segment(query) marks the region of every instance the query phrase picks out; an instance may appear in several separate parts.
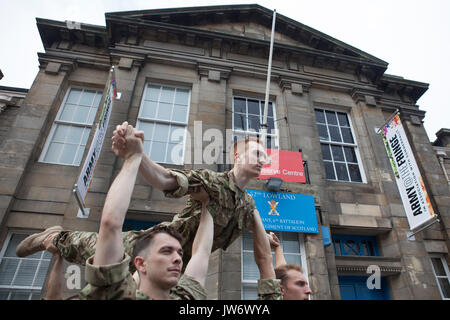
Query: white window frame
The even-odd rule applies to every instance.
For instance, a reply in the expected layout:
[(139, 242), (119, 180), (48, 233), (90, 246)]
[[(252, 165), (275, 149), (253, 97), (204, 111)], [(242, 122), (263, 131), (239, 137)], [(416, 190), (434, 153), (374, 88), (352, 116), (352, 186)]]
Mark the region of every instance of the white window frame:
[(80, 159), (80, 164), (69, 164), (56, 162), (46, 161), (44, 160), (51, 142), (55, 133), (56, 128), (58, 124), (63, 125), (74, 126), (82, 128), (89, 128), (90, 132), (94, 126), (95, 120), (97, 116), (99, 109), (101, 109), (101, 100), (100, 100), (98, 108), (92, 124), (81, 123), (77, 122), (71, 122), (58, 119), (63, 111), (69, 95), (72, 89), (76, 89), (84, 91), (92, 91), (101, 92), (103, 96), (102, 90), (95, 88), (76, 86), (70, 86), (67, 90), (63, 101), (60, 106), (56, 116), (53, 122), (49, 135), (48, 135), (39, 159), (38, 161), (44, 163), (77, 167), (81, 165), (84, 155), (88, 146), (87, 141), (82, 155)]
[[(300, 233), (297, 233), (297, 239), (299, 243), (300, 253), (284, 253), (284, 255), (291, 255), (300, 256), (301, 263), (301, 267), (303, 271), (303, 274), (309, 284), (308, 273), (308, 269), (307, 264), (305, 247), (304, 240), (304, 234)], [(244, 250), (244, 237), (242, 234), (241, 239), (241, 296), (241, 300), (245, 299), (244, 298), (244, 284), (253, 284), (257, 285), (258, 280), (248, 280), (244, 279), (244, 253), (253, 253), (253, 250)], [(283, 231), (279, 231), (281, 234), (281, 238), (278, 239), (282, 242), (283, 241), (282, 237)], [(272, 254), (273, 260), (275, 256), (273, 249)], [(275, 264), (274, 267), (275, 269)]]
[[(181, 166), (185, 164), (187, 131), (189, 122), (189, 118), (191, 103), (192, 88), (188, 86), (178, 85), (174, 85), (162, 83), (154, 82), (146, 82), (145, 84), (143, 93), (138, 113), (136, 127), (140, 131), (140, 123), (143, 122), (149, 123), (170, 125), (183, 126), (186, 128), (184, 130), (181, 163), (175, 163), (169, 162), (157, 161), (157, 163), (173, 165), (181, 165)], [(184, 89), (189, 91), (188, 103), (187, 107), (186, 122), (172, 121), (168, 120), (164, 120), (153, 118), (144, 118), (140, 116), (142, 112), (145, 98), (150, 85), (180, 89)], [(155, 126), (154, 126), (152, 138), (154, 135)], [(158, 99), (158, 107), (160, 100), (160, 96)], [(155, 114), (157, 115), (159, 109), (157, 109)], [(167, 148), (168, 142), (165, 149), (167, 153)], [(175, 99), (176, 94), (173, 98)], [(150, 157), (150, 154), (147, 155)]]
[[(246, 99), (246, 125), (247, 129), (249, 128), (248, 123), (248, 115), (249, 117), (248, 108), (248, 104), (247, 100), (258, 100), (261, 105), (264, 100), (256, 97), (247, 96), (239, 95), (232, 95), (232, 124), (233, 138), (235, 135), (243, 137), (252, 136), (257, 136), (261, 134), (256, 131), (235, 130), (235, 109), (234, 102), (235, 98)], [(267, 130), (267, 136), (272, 138), (275, 137), (275, 143), (276, 149), (279, 149), (279, 132), (277, 122), (276, 111), (276, 107), (275, 102), (269, 99), (269, 101), (272, 105), (273, 110), (274, 128), (274, 133), (270, 133)], [(260, 123), (262, 124), (263, 119), (263, 115), (260, 115)]]
[[(356, 137), (354, 133), (354, 128), (351, 117), (349, 112), (342, 110), (338, 110), (320, 107), (321, 106), (316, 106), (313, 108), (314, 114), (316, 110), (320, 110), (324, 112), (325, 118), (325, 123), (329, 139), (328, 141), (321, 139), (319, 133), (319, 143), (322, 144), (334, 145), (344, 147), (353, 147), (358, 162), (358, 166), (360, 173), (362, 182), (355, 181), (351, 181), (351, 178), (349, 170), (347, 166), (348, 162), (336, 161), (336, 162), (341, 163), (345, 163), (349, 181), (342, 180), (338, 180), (337, 172), (334, 164), (335, 162), (333, 154), (330, 146), (330, 149), (333, 166), (334, 171), (336, 179), (330, 179), (326, 178), (326, 180), (331, 181), (341, 182), (348, 183), (362, 183), (366, 185), (367, 181), (363, 165), (358, 146)], [(351, 132), (354, 143), (338, 142), (331, 140), (331, 136), (329, 130), (328, 121), (325, 112), (327, 111), (338, 113), (345, 113), (349, 122)], [(342, 138), (343, 137), (340, 125), (338, 123), (339, 132)], [(319, 124), (315, 116), (316, 131), (318, 131), (317, 124)], [(327, 161), (322, 158), (322, 162)], [(344, 155), (345, 158), (345, 152)]]
[[(4, 257), (6, 251), (9, 245), (11, 239), (14, 234), (21, 234), (30, 235), (40, 231), (32, 230), (22, 230), (18, 231), (12, 230), (8, 232), (8, 233), (6, 238), (0, 251), (0, 263), (5, 259), (9, 259), (12, 257)], [(0, 289), (4, 289), (13, 291), (16, 290), (20, 290), (29, 291), (29, 295), (28, 300), (30, 300), (33, 294), (37, 293), (42, 291), (43, 287), (29, 286), (2, 285), (0, 285)], [(15, 274), (13, 278), (12, 283), (13, 283), (17, 276), (17, 273), (21, 266), (21, 262), (25, 259), (32, 260), (29, 258), (22, 258), (16, 257), (19, 261)], [(32, 259), (35, 260), (39, 260), (36, 270), (37, 272), (40, 267), (43, 260), (47, 260), (42, 257), (39, 259)], [(38, 273), (36, 272), (32, 283), (34, 282)], [(49, 268), (51, 267), (51, 257), (49, 260), (50, 261)], [(7, 301), (11, 297), (11, 293), (9, 294)]]
[[(430, 262), (432, 266), (433, 271), (441, 296), (443, 300), (450, 300), (450, 297), (446, 298), (445, 297), (440, 285), (438, 278), (446, 278), (449, 282), (450, 280), (450, 272), (446, 261), (443, 255), (435, 254), (431, 254), (430, 256), (429, 254), (430, 260)], [(444, 268), (444, 270), (446, 274), (446, 276), (438, 276), (435, 271), (434, 266), (431, 260), (431, 258), (439, 258)]]

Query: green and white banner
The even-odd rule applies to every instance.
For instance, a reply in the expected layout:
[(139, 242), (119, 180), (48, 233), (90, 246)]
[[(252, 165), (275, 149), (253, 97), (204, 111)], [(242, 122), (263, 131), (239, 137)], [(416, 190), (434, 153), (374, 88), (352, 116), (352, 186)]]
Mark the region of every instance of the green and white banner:
[(75, 192), (77, 193), (78, 199), (81, 203), (80, 205), (84, 206), (85, 199), (88, 193), (96, 166), (98, 160), (100, 155), (107, 129), (113, 105), (113, 102), (117, 95), (114, 68), (112, 68), (105, 88), (106, 92), (101, 113), (94, 137), (87, 155), (81, 172), (75, 187)]
[(385, 146), (394, 174), (411, 230), (415, 229), (436, 218), (437, 217), (433, 209), (426, 189), (408, 140), (398, 113), (379, 131), (383, 138)]

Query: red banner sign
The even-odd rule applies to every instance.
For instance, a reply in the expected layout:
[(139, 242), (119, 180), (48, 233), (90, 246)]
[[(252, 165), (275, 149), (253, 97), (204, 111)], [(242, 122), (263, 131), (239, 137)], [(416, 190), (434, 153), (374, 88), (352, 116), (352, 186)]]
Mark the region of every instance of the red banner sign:
[(302, 158), (302, 154), (299, 152), (288, 151), (284, 150), (270, 149), (266, 149), (267, 153), (271, 159), (270, 163), (265, 165), (262, 169), (261, 173), (258, 179), (268, 179), (271, 177), (278, 177), (287, 182), (293, 182), (306, 183)]

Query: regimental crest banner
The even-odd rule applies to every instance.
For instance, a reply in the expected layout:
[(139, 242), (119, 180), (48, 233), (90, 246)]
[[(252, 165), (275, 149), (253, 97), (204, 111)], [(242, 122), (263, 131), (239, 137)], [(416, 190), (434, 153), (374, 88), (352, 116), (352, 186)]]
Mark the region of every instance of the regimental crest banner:
[(114, 100), (117, 95), (114, 67), (110, 72), (108, 80), (105, 89), (105, 95), (103, 100), (103, 106), (94, 137), (91, 143), (89, 151), (85, 159), (84, 165), (77, 182), (75, 190), (78, 194), (79, 199), (84, 206), (85, 199), (88, 193), (96, 166), (97, 162), (99, 158), (108, 126)]
[(436, 218), (436, 215), (433, 209), (426, 189), (411, 148), (398, 113), (379, 131), (383, 139), (384, 143), (394, 174), (411, 230), (415, 229)]

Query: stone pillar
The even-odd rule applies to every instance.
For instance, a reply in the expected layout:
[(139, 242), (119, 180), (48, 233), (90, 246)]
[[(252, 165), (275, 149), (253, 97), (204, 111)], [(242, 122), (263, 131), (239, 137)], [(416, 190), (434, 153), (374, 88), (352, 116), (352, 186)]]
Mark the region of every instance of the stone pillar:
[(52, 115), (51, 111), (56, 104), (60, 103), (63, 97), (64, 93), (62, 89), (68, 75), (68, 71), (48, 72), (43, 67), (39, 72), (24, 101), (21, 108), (12, 125), (10, 130), (5, 136), (1, 144), (0, 163), (0, 175), (2, 178), (2, 185), (8, 188), (0, 194), (0, 222), (2, 229), (6, 222), (9, 211), (14, 201), (15, 194), (22, 184), (24, 173), (29, 165), (38, 158), (36, 147), (45, 127), (50, 121)]

